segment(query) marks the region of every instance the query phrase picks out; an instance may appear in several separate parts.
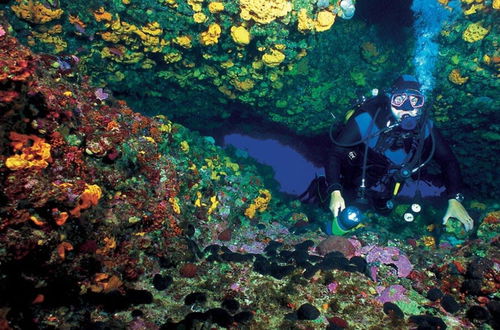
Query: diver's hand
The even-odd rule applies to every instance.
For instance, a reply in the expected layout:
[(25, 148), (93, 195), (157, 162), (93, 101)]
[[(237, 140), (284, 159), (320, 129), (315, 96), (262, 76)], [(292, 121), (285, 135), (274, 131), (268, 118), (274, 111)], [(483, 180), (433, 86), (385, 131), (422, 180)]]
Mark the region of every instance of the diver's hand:
[(465, 208), (461, 203), (454, 199), (448, 199), (448, 207), (445, 215), (443, 218), (443, 225), (445, 225), (450, 217), (458, 219), (464, 226), (466, 231), (472, 230), (474, 224), (473, 220), (469, 215)]
[(336, 190), (331, 193), (331, 195), (329, 207), (335, 218), (336, 217), (338, 216), (339, 212), (345, 209), (345, 201), (340, 191)]

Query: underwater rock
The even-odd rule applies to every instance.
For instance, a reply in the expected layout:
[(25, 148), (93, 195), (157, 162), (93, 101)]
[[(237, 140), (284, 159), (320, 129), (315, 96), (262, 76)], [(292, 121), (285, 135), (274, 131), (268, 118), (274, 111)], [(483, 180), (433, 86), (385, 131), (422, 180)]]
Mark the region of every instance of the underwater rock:
[(240, 306), (239, 302), (237, 300), (230, 298), (226, 299), (223, 299), (225, 300), (221, 303), (221, 307), (225, 309), (231, 313), (232, 314), (236, 313), (239, 310)]
[(144, 314), (141, 310), (135, 309), (131, 312), (131, 316), (135, 318), (138, 317), (142, 317)]
[(335, 317), (327, 318), (329, 324), (326, 329), (329, 330), (336, 330), (343, 329), (348, 327), (348, 322), (345, 320), (339, 317), (333, 316)]
[(427, 315), (412, 315), (414, 316), (410, 316), (409, 321), (418, 325), (418, 329), (438, 329), (443, 330), (447, 329), (447, 327), (445, 323), (441, 318), (433, 316)]
[(444, 295), (442, 298), (440, 303), (443, 308), (448, 312), (453, 314), (459, 311), (461, 307), (452, 296), (448, 295)]
[(381, 286), (377, 287), (377, 291), (379, 295), (376, 299), (382, 303), (390, 302), (403, 301), (408, 301), (408, 299), (405, 295), (407, 291), (406, 288), (401, 285), (395, 284), (397, 285), (390, 285), (389, 287), (385, 287)]
[(214, 323), (216, 323), (220, 326), (224, 327), (228, 327), (232, 324), (234, 319), (233, 318), (227, 311), (221, 308), (213, 308), (206, 312)]
[(253, 260), (253, 255), (249, 254), (243, 254), (231, 252), (229, 253), (225, 253), (220, 256), (222, 260), (229, 262), (244, 262)]
[(284, 244), (282, 242), (274, 241), (270, 241), (266, 247), (265, 246), (264, 251), (268, 256), (272, 256), (276, 255), (277, 251), (276, 250)]
[(107, 293), (88, 293), (85, 297), (91, 303), (95, 304), (102, 305), (104, 309), (109, 312), (114, 312), (124, 310), (128, 308), (132, 305), (145, 304), (149, 304), (153, 302), (153, 295), (149, 291), (145, 290), (141, 290), (129, 289), (124, 295), (117, 290), (112, 291)]
[(232, 230), (228, 228), (229, 229), (226, 229), (220, 233), (219, 232), (218, 239), (221, 241), (230, 241), (232, 237)]
[(365, 259), (359, 256), (353, 256), (349, 261), (350, 264), (355, 266), (357, 271), (363, 274), (365, 274), (367, 270), (367, 263)]
[[(146, 320), (141, 317), (136, 317), (126, 325), (126, 329), (129, 330), (141, 330), (146, 329), (157, 330), (159, 327), (154, 323)], [(114, 324), (110, 325), (108, 325), (108, 328), (114, 328), (118, 327)], [(87, 328), (85, 329), (89, 329), (91, 328)]]
[(145, 290), (141, 290), (129, 289), (126, 294), (126, 298), (129, 302), (132, 305), (145, 304), (149, 304), (153, 302), (153, 296), (149, 291)]
[(331, 236), (319, 243), (317, 250), (321, 255), (325, 255), (331, 252), (336, 251), (341, 252), (345, 257), (349, 258), (353, 256), (356, 250), (352, 243), (346, 238), (339, 236)]
[(163, 276), (160, 274), (156, 274), (153, 279), (153, 285), (157, 291), (162, 291), (166, 289), (171, 285), (173, 281), (172, 277), (168, 276)]
[(195, 277), (197, 274), (198, 267), (195, 264), (191, 263), (185, 263), (179, 270), (179, 272), (182, 277), (189, 278)]
[(190, 305), (197, 304), (204, 304), (207, 300), (206, 294), (202, 292), (195, 292), (187, 295), (184, 300), (184, 304), (188, 306)]
[(300, 320), (314, 320), (319, 317), (321, 313), (320, 312), (316, 307), (308, 303), (307, 303), (300, 306), (296, 313), (297, 313), (297, 318)]
[(442, 297), (443, 295), (442, 291), (440, 289), (436, 288), (431, 288), (428, 292), (426, 296), (427, 298), (428, 299), (432, 301), (436, 301)]
[(85, 296), (91, 304), (102, 305), (104, 310), (110, 312), (124, 310), (130, 306), (128, 302), (120, 292), (115, 290), (108, 293), (90, 293)]
[(469, 320), (473, 321), (475, 320), (480, 321), (484, 321), (488, 320), (491, 316), (488, 310), (488, 309), (485, 308), (481, 306), (473, 306), (466, 312), (466, 316)]
[(253, 313), (249, 311), (243, 311), (233, 316), (235, 322), (240, 323), (246, 323), (252, 320), (253, 318)]
[(307, 240), (297, 244), (294, 246), (295, 250), (303, 250), (307, 251), (310, 248), (314, 246), (314, 242), (311, 240)]
[(404, 318), (404, 314), (402, 310), (395, 304), (391, 302), (385, 302), (383, 306), (383, 309), (384, 313), (392, 318), (402, 319)]
[(413, 266), (405, 255), (401, 254), (400, 250), (396, 247), (381, 247), (371, 245), (373, 246), (366, 246), (362, 248), (362, 253), (366, 253), (366, 261), (370, 264), (379, 262), (380, 263), (388, 265), (394, 265), (397, 269), (398, 273), (398, 277), (407, 277), (413, 269)]

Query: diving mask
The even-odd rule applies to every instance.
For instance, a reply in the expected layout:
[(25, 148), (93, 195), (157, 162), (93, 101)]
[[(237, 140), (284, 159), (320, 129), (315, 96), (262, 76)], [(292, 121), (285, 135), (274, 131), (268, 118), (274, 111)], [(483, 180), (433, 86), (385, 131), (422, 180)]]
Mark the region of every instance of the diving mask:
[(406, 91), (393, 93), (391, 97), (391, 105), (399, 110), (403, 110), (410, 111), (414, 109), (420, 108), (424, 105), (425, 101), (425, 97), (421, 93), (417, 91), (408, 90)]

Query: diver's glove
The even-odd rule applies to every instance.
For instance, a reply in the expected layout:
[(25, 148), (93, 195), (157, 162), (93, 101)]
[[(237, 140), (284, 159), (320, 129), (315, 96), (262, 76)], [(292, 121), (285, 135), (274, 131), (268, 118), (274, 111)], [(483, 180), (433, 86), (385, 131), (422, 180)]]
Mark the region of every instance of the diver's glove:
[(460, 202), (455, 199), (448, 199), (448, 207), (445, 215), (443, 218), (443, 225), (445, 225), (450, 217), (458, 219), (464, 226), (466, 231), (472, 230), (474, 224), (473, 219), (469, 215), (465, 208)]
[(340, 190), (336, 190), (331, 193), (331, 194), (329, 207), (335, 218), (339, 215), (339, 212), (343, 211), (345, 208), (345, 201), (341, 194)]

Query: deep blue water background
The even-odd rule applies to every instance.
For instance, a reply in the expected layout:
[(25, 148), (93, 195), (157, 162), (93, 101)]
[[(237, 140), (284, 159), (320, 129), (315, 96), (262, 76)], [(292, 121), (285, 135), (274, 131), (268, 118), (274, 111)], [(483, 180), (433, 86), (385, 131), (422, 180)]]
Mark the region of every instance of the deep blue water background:
[(281, 185), (280, 191), (294, 195), (298, 195), (305, 191), (315, 175), (324, 175), (324, 169), (316, 166), (303, 155), (290, 146), (282, 144), (277, 140), (269, 138), (257, 138), (240, 134), (235, 133), (224, 136), (223, 143), (224, 146), (231, 145), (238, 149), (245, 151), (251, 157), (263, 164), (271, 166), (275, 172), (275, 178)]

